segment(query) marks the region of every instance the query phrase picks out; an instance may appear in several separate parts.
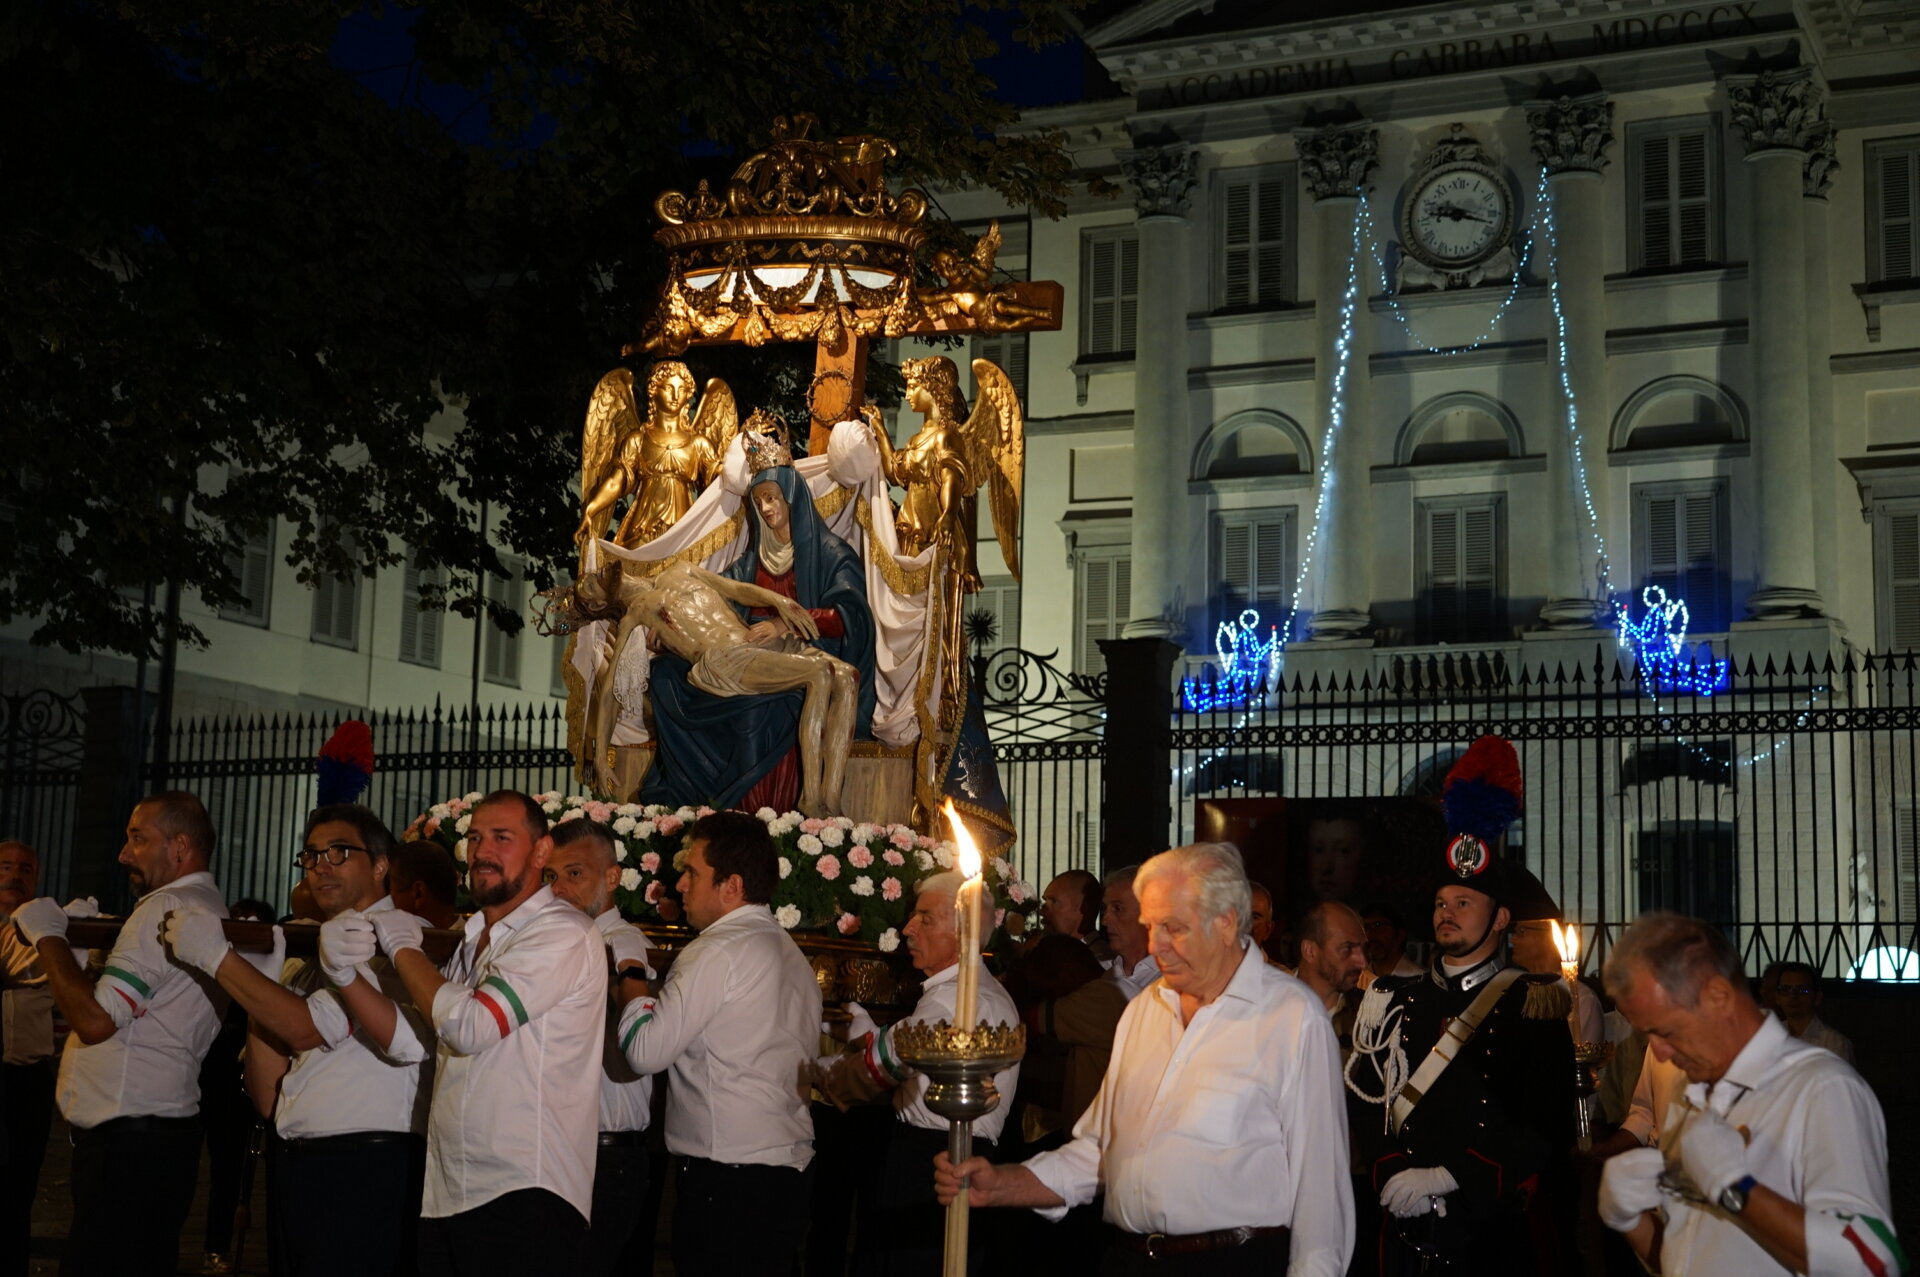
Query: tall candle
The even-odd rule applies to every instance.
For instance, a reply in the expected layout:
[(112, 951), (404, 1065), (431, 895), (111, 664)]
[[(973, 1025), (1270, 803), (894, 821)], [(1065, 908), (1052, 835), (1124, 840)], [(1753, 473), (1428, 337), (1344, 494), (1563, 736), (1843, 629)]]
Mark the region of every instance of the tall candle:
[(944, 809), (954, 834), (959, 872), (967, 879), (955, 896), (956, 926), (961, 941), (954, 1027), (970, 1032), (977, 1026), (978, 973), (980, 966), (980, 924), (984, 886), (981, 856), (949, 798)]
[[(1562, 973), (1569, 986), (1569, 994), (1574, 993), (1573, 986), (1578, 979), (1579, 938), (1577, 928), (1570, 924), (1563, 930), (1556, 921), (1552, 925), (1555, 944), (1561, 958)], [(1572, 1010), (1569, 1015), (1570, 1030), (1576, 1045), (1581, 1041), (1577, 994), (1575, 994)]]

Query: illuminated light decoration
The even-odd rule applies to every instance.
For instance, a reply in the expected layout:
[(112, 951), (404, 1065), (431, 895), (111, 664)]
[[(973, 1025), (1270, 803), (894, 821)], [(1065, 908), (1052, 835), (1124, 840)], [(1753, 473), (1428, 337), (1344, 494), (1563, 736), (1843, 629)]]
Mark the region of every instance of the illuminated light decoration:
[(1569, 372), (1570, 358), (1567, 320), (1560, 289), (1557, 231), (1547, 169), (1542, 165), (1537, 183), (1535, 223), (1545, 230), (1549, 292), (1555, 323), (1557, 379), (1566, 408), (1565, 425), (1568, 432), (1573, 474), (1582, 500), (1595, 550), (1598, 582), (1605, 597), (1613, 596), (1611, 563), (1590, 488), (1580, 434), (1578, 410)]
[(1372, 232), (1370, 209), (1368, 212), (1368, 240), (1382, 297), (1387, 301), (1389, 309), (1405, 332), (1411, 345), (1429, 354), (1452, 355), (1474, 351), (1492, 339), (1506, 313), (1516, 299), (1533, 247), (1532, 230), (1521, 242), (1520, 251), (1504, 297), (1498, 304), (1481, 333), (1470, 342), (1447, 346), (1437, 346), (1425, 341), (1401, 306), (1400, 294), (1389, 291), (1386, 263), (1380, 249), (1380, 238)]
[(1703, 659), (1689, 653), (1686, 640), (1691, 616), (1684, 600), (1670, 598), (1662, 587), (1650, 584), (1642, 592), (1642, 601), (1647, 610), (1645, 616), (1636, 623), (1625, 605), (1616, 605), (1621, 647), (1632, 652), (1641, 678), (1653, 689), (1670, 694), (1706, 697), (1727, 689), (1730, 682), (1730, 661), (1707, 656)]
[(1205, 682), (1186, 677), (1182, 682), (1183, 700), (1188, 712), (1201, 713), (1242, 704), (1259, 696), (1277, 681), (1282, 645), (1277, 626), (1268, 626), (1268, 636), (1263, 639), (1259, 631), (1259, 614), (1249, 608), (1240, 614), (1237, 623), (1221, 621), (1216, 632), (1216, 649), (1220, 665), (1220, 676)]

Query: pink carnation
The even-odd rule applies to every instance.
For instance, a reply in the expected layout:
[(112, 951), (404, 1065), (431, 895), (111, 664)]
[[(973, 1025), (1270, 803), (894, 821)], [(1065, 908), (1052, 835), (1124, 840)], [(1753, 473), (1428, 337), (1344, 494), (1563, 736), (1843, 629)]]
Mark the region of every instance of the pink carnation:
[(671, 836), (678, 833), (684, 825), (683, 819), (675, 815), (664, 815), (659, 818), (656, 826), (657, 832), (664, 836)]
[(997, 928), (1004, 925), (1006, 914), (1006, 910), (1002, 909), (996, 909), (994, 917), (994, 926)]
[(839, 859), (835, 856), (830, 854), (819, 857), (815, 862), (817, 871), (823, 880), (832, 881), (838, 878), (841, 872), (841, 865)]
[(883, 852), (882, 859), (890, 866), (898, 867), (904, 865), (904, 857), (900, 851), (891, 848)]
[(466, 800), (457, 798), (449, 801), (447, 805), (450, 815), (457, 815), (462, 813), (466, 810), (468, 805)]
[(897, 901), (902, 894), (902, 885), (899, 879), (891, 877), (883, 878), (881, 893), (883, 900), (890, 901)]
[(847, 862), (857, 869), (865, 869), (871, 866), (874, 858), (872, 852), (866, 848), (856, 846), (847, 853)]
[(826, 820), (819, 818), (807, 818), (800, 823), (800, 831), (807, 834), (818, 835), (827, 824)]
[(896, 847), (904, 851), (914, 848), (914, 836), (912, 832), (904, 828), (896, 828), (890, 835), (890, 842)]
[(697, 808), (696, 813), (697, 817), (704, 817), (714, 815), (715, 811), (710, 807), (704, 805)]
[(652, 874), (658, 873), (660, 866), (660, 857), (657, 852), (649, 851), (641, 856), (639, 863), (642, 870), (647, 873)]
[(1015, 903), (1024, 903), (1027, 899), (1026, 885), (1017, 879), (1006, 884), (1005, 890), (1008, 897)]
[(860, 921), (856, 914), (850, 913), (843, 913), (837, 921), (837, 928), (842, 935), (852, 935), (860, 929)]
[(913, 839), (913, 845), (923, 849), (930, 848), (936, 845), (934, 839), (924, 835), (920, 835)]
[(435, 836), (442, 823), (439, 817), (432, 817), (427, 820), (424, 831), (427, 837)]
[(648, 883), (645, 889), (644, 896), (647, 903), (656, 905), (660, 903), (665, 893), (664, 883), (657, 879)]

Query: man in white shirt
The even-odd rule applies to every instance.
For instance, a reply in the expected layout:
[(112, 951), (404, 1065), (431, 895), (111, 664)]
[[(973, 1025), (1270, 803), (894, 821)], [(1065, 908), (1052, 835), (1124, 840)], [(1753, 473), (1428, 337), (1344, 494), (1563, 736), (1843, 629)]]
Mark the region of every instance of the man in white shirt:
[[(95, 984), (66, 943), (67, 913), (45, 896), (25, 903), (11, 915), (16, 928), (38, 953), (56, 1004), (71, 1027), (56, 1083), (57, 1102), (74, 1131), (70, 1182), (75, 1209), (61, 1268), (63, 1277), (129, 1277), (174, 1273), (179, 1257), (179, 1233), (194, 1194), (201, 1134), (198, 1074), (226, 1010), (227, 996), (201, 972), (170, 962), (161, 939), (162, 921), (171, 909), (202, 911), (224, 919), (227, 907), (207, 867), (216, 841), (213, 826), (197, 796), (169, 790), (143, 799), (133, 810), (119, 859), (138, 898)], [(138, 1167), (140, 1192), (128, 1192), (128, 1167)]]
[(554, 894), (591, 918), (606, 948), (609, 977), (599, 1085), (599, 1131), (587, 1256), (581, 1272), (595, 1277), (611, 1275), (637, 1225), (648, 1196), (648, 1152), (643, 1138), (650, 1119), (652, 1077), (632, 1070), (618, 1044), (619, 985), (628, 979), (643, 984), (649, 977), (647, 940), (639, 928), (625, 921), (612, 903), (620, 877), (612, 832), (606, 825), (578, 816), (553, 828), (554, 849), (547, 866)]
[(423, 952), (420, 919), (393, 908), (369, 915), (380, 949), (389, 955), (413, 1005), (425, 1009), (438, 1040), (418, 1250), (421, 1277), (576, 1271), (582, 1253), (592, 1201), (606, 979), (605, 947), (591, 921), (541, 883), (552, 844), (541, 805), (522, 793), (503, 789), (476, 803), (467, 829), (469, 892), (479, 911), (469, 918), (461, 947), (437, 970)]
[(1796, 1040), (1751, 997), (1735, 949), (1714, 927), (1694, 919), (1656, 912), (1643, 916), (1617, 939), (1604, 968), (1607, 989), (1656, 1057), (1679, 1065), (1689, 1084), (1659, 1117), (1658, 1147), (1631, 1150), (1607, 1160), (1602, 1177), (1599, 1212), (1651, 1270), (1675, 1277), (1721, 1274), (1809, 1273), (1827, 1277), (1878, 1277), (1903, 1271), (1905, 1261), (1891, 1224), (1885, 1123), (1878, 1101), (1853, 1068), (1824, 1048)]
[(1809, 964), (1795, 961), (1779, 961), (1769, 965), (1762, 979), (1762, 1003), (1777, 1014), (1792, 1036), (1832, 1051), (1850, 1064), (1854, 1064), (1854, 1046), (1849, 1038), (1820, 1019), (1817, 1012), (1823, 1001), (1819, 972)]
[[(4, 1015), (4, 1088), (5, 1156), (0, 1223), (0, 1277), (23, 1277), (27, 1274), (32, 1212), (53, 1109), (53, 1001), (37, 952), (10, 926), (0, 927), (0, 1015)], [(0, 841), (0, 915), (9, 914), (38, 894), (38, 854), (23, 841)]]
[(1120, 1022), (1107, 1079), (1067, 1146), (1017, 1165), (997, 1166), (975, 1157), (955, 1170), (942, 1153), (936, 1160), (936, 1192), (943, 1204), (953, 1199), (966, 1177), (975, 1206), (1029, 1206), (1055, 1218), (1105, 1187), (1105, 1220), (1114, 1227), (1101, 1274), (1272, 1274), (1335, 1276), (1345, 1272), (1353, 1237), (1353, 1211), (1346, 1183), (1347, 1137), (1337, 1050), (1328, 1019), (1306, 986), (1266, 964), (1247, 938), (1250, 892), (1239, 851), (1229, 844), (1197, 844), (1160, 854), (1142, 865), (1134, 882), (1161, 982), (1129, 1005)]
[(1138, 866), (1127, 866), (1110, 872), (1104, 880), (1102, 900), (1112, 957), (1107, 966), (1107, 978), (1119, 987), (1130, 1001), (1160, 977), (1160, 968), (1150, 952), (1146, 928), (1141, 924), (1139, 904), (1134, 891), (1134, 881)]
[[(372, 810), (342, 802), (318, 807), (309, 815), (296, 861), (323, 916), (319, 961), (285, 958), (284, 932), (274, 927), (275, 954), (264, 970), (230, 948), (217, 917), (175, 910), (162, 933), (175, 960), (207, 972), (249, 1014), (243, 1081), (256, 1111), (275, 1124), (268, 1215), (278, 1263), (289, 1277), (317, 1277), (346, 1272), (389, 1275), (411, 1260), (425, 1117), (418, 1089), (431, 1031), (400, 989), (387, 961), (376, 957), (373, 930), (364, 913), (391, 907), (386, 897), (394, 838)], [(310, 1209), (321, 1199), (331, 1203), (326, 1212)], [(341, 1211), (354, 1222), (341, 1228)]]
[(700, 818), (689, 828), (679, 887), (688, 919), (701, 933), (678, 955), (657, 997), (633, 981), (623, 983), (619, 1042), (635, 1073), (668, 1072), (671, 1082), (666, 1112), (666, 1143), (676, 1158), (676, 1205), (672, 1229), (674, 1270), (686, 1277), (787, 1272), (807, 1231), (813, 1129), (805, 1085), (817, 1049), (822, 1000), (812, 968), (766, 907), (778, 878), (778, 855), (764, 823), (749, 814), (727, 811)]

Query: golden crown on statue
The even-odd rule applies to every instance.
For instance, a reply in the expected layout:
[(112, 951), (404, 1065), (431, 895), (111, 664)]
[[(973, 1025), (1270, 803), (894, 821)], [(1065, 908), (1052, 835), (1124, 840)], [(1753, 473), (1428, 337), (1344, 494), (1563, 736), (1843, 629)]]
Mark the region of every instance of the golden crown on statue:
[(743, 444), (751, 472), (756, 474), (767, 469), (793, 465), (789, 428), (783, 416), (766, 409), (756, 409), (743, 425)]

